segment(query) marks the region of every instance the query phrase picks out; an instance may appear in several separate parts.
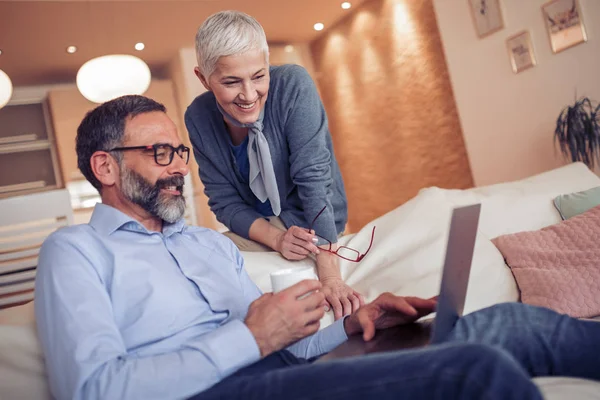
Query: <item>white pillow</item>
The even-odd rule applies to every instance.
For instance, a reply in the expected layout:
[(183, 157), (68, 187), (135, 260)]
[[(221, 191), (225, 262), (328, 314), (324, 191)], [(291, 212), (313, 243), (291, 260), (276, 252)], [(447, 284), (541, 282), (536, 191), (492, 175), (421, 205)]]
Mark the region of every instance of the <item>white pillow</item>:
[(35, 325), (28, 324), (20, 326), (0, 325), (0, 391), (2, 398), (11, 399), (34, 399), (38, 400), (51, 399), (46, 374), (43, 354), (36, 335)]
[(600, 185), (600, 179), (582, 163), (575, 163), (518, 181), (503, 183), (466, 190), (450, 190), (433, 187), (422, 191), (439, 191), (451, 203), (457, 205), (471, 204), (478, 202), (482, 202), (482, 213), (479, 225), (479, 230), (491, 239), (501, 235), (524, 231), (538, 230), (544, 227), (558, 223), (562, 220), (553, 203), (554, 197), (561, 194), (581, 191)]

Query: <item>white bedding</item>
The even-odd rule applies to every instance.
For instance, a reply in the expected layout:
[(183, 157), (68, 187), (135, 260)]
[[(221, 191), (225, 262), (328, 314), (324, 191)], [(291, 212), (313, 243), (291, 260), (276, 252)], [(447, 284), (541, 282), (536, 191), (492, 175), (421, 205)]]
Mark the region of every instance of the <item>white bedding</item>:
[[(371, 301), (380, 294), (387, 291), (400, 295), (413, 295), (423, 297), (430, 297), (438, 294), (452, 205), (439, 190), (425, 190), (407, 203), (367, 225), (357, 234), (343, 237), (339, 242), (361, 251), (368, 248), (372, 227), (376, 226), (375, 238), (370, 252), (359, 264), (340, 259), (342, 278), (351, 286), (364, 295), (367, 301)], [(501, 302), (518, 300), (518, 292), (513, 278), (500, 253), (486, 236), (480, 233), (477, 238), (465, 309), (467, 313)], [(284, 260), (278, 253), (255, 253), (243, 252), (247, 270), (251, 277), (263, 291), (270, 291), (269, 273), (280, 268), (286, 268), (297, 265), (315, 265), (311, 259), (298, 262)], [(330, 324), (333, 320), (331, 311), (321, 320), (321, 328)]]
[[(560, 222), (560, 216), (552, 204), (552, 199), (559, 194), (576, 192), (600, 185), (600, 178), (593, 173), (583, 163), (575, 163), (518, 181), (465, 190), (450, 190), (433, 187), (421, 190), (415, 198), (363, 227), (358, 233), (341, 238), (340, 242), (362, 251), (368, 248), (372, 226), (377, 226), (371, 252), (358, 264), (340, 259), (342, 278), (351, 286), (360, 292), (370, 301), (383, 292), (388, 291), (399, 295), (432, 296), (438, 293), (451, 212), (453, 207), (481, 202), (482, 208), (477, 239), (465, 307), (467, 313), (501, 302), (518, 300), (518, 290), (509, 268), (505, 265), (502, 255), (489, 240), (502, 234), (537, 229)], [(246, 267), (251, 277), (263, 291), (270, 291), (269, 273), (278, 269), (298, 265), (314, 265), (314, 261), (309, 259), (298, 262), (284, 260), (278, 253), (257, 253), (243, 252)], [(321, 329), (333, 321), (332, 313), (328, 313), (321, 322)]]

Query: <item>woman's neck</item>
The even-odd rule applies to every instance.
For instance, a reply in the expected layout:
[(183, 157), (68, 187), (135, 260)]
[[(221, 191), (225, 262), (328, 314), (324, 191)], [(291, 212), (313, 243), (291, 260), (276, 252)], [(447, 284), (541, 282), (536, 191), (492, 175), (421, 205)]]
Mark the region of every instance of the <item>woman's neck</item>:
[(225, 119), (225, 123), (228, 131), (230, 135), (233, 145), (236, 146), (240, 145), (248, 135), (248, 128), (242, 127), (238, 127), (231, 124)]

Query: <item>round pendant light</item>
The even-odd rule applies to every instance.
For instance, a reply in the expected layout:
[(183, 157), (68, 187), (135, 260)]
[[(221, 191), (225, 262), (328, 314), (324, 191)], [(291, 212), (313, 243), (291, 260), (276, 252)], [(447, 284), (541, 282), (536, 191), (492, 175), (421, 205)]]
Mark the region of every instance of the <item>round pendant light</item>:
[(0, 69), (0, 108), (4, 107), (10, 100), (12, 96), (13, 88), (12, 83), (8, 75)]
[(134, 56), (128, 55), (106, 55), (87, 61), (78, 71), (76, 80), (78, 89), (85, 98), (96, 103), (102, 103), (124, 95), (142, 94), (148, 89), (151, 79), (151, 74), (148, 65), (142, 60)]

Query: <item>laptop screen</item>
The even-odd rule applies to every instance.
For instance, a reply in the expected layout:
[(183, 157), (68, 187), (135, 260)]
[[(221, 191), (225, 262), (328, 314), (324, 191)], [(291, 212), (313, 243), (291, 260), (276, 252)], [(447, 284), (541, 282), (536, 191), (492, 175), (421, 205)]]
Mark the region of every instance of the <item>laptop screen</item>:
[(440, 290), (432, 334), (431, 343), (441, 343), (448, 335), (463, 312), (477, 232), (481, 203), (454, 209), (452, 215)]

